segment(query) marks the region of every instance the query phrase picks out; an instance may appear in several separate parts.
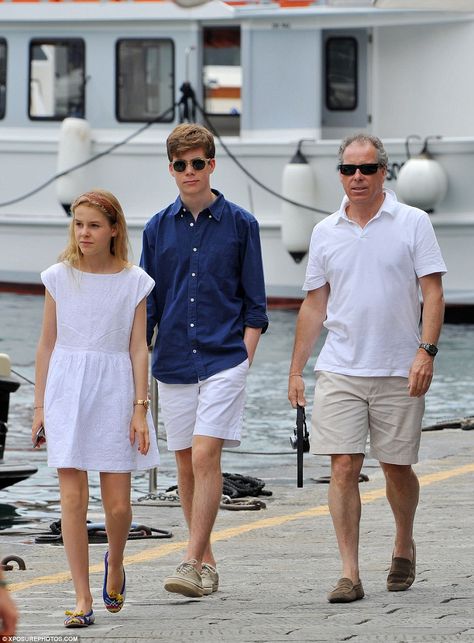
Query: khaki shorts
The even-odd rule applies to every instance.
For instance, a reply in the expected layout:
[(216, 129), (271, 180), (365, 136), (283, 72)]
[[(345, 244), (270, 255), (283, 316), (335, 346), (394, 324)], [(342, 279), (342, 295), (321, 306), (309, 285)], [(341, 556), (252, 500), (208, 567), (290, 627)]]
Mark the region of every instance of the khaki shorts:
[(345, 454), (365, 454), (368, 436), (370, 445), (370, 456), (382, 462), (390, 464), (409, 465), (417, 462), (421, 433), (421, 426), (424, 410), (424, 397), (418, 398), (408, 396), (407, 378), (399, 377), (360, 377), (343, 375), (321, 370), (317, 375), (312, 418), (311, 452), (318, 455)]
[(196, 435), (212, 437), (223, 439), (223, 447), (238, 447), (240, 444), (246, 394), (246, 383), (249, 367), (248, 358), (234, 368), (227, 369), (194, 384), (168, 384), (158, 381), (159, 402), (166, 432), (168, 450), (175, 451), (190, 448)]

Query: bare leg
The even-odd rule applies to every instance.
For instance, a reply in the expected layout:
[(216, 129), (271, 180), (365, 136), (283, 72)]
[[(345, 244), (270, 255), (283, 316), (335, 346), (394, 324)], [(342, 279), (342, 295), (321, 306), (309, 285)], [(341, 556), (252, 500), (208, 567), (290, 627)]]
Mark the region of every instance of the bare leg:
[[(179, 472), (180, 496), (183, 506), (183, 510), (190, 529), (190, 537), (186, 554), (186, 560), (197, 559), (197, 569), (200, 570), (202, 561), (214, 566), (216, 565), (210, 542), (210, 537), (218, 510), (222, 494), (222, 474), (220, 464), (223, 440), (205, 436), (195, 436), (193, 440), (193, 446), (189, 454), (182, 451), (176, 453)], [(184, 492), (184, 504), (182, 494), (182, 487)], [(192, 468), (190, 472), (190, 459)]]
[(87, 472), (69, 468), (58, 469), (61, 503), (61, 532), (75, 590), (76, 598), (75, 611), (82, 611), (87, 614), (92, 608), (92, 596), (90, 591), (89, 580), (88, 534), (86, 525), (89, 494)]
[(339, 454), (331, 456), (331, 478), (328, 495), (329, 501), (329, 507), (335, 530), (342, 563), (342, 576), (351, 579), (354, 584), (359, 582), (359, 564), (358, 559), (359, 537), (359, 526), (361, 514), (361, 506), (358, 480), (364, 458), (363, 454)]
[(393, 556), (412, 560), (413, 556), (413, 530), (414, 520), (419, 498), (419, 484), (417, 476), (410, 465), (395, 465), (380, 462), (380, 464), (385, 475), (386, 481), (386, 495), (391, 507), (395, 520), (396, 530), (394, 551)]
[(130, 501), (131, 479), (130, 473), (109, 473), (101, 472), (100, 477), (102, 501), (105, 513), (109, 555), (108, 566), (107, 593), (114, 591), (120, 594), (123, 584), (123, 555), (130, 529), (132, 514)]

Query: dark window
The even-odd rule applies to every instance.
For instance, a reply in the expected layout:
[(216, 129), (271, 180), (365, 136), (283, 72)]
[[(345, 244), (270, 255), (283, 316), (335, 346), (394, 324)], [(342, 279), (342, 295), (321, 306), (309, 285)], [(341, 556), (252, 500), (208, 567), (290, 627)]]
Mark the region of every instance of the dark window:
[(326, 87), (326, 106), (328, 110), (341, 111), (352, 111), (356, 109), (358, 100), (357, 85), (358, 45), (356, 39), (351, 37), (330, 37), (326, 43), (325, 67)]
[(29, 73), (29, 115), (31, 119), (61, 120), (69, 116), (73, 116), (81, 118), (85, 117), (85, 49), (84, 42), (79, 39), (66, 40), (35, 40), (30, 42)]
[(117, 43), (116, 54), (116, 116), (119, 121), (126, 122), (135, 121), (146, 122), (159, 118), (163, 122), (170, 122), (174, 120), (174, 52), (173, 41), (166, 39), (152, 39), (142, 40), (135, 39), (131, 40), (121, 40)]
[(0, 39), (0, 119), (3, 119), (5, 117), (6, 105), (6, 67), (7, 47), (5, 39)]
[(242, 75), (240, 55), (240, 27), (210, 27), (203, 30), (204, 45), (203, 62), (203, 76), (205, 101), (204, 108), (207, 114), (231, 115), (238, 116), (241, 112), (241, 95)]

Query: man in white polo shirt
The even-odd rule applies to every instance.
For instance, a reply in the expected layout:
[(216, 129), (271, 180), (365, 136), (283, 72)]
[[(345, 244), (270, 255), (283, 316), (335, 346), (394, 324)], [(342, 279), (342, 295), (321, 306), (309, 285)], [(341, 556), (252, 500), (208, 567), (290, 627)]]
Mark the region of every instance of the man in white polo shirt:
[[(329, 487), (329, 506), (336, 534), (342, 565), (342, 576), (328, 596), (329, 602), (350, 602), (365, 597), (359, 573), (358, 551), (361, 504), (358, 483), (368, 435), (370, 439), (370, 454), (379, 461), (386, 478), (386, 494), (395, 519), (396, 533), (387, 588), (390, 592), (407, 590), (415, 580), (416, 558), (413, 525), (419, 497), (419, 483), (411, 465), (417, 462), (425, 395), (433, 377), (433, 363), (444, 315), (444, 302), (441, 278), (446, 269), (429, 217), (425, 212), (398, 202), (394, 193), (384, 188), (387, 166), (387, 153), (378, 137), (359, 134), (343, 140), (339, 152), (339, 174), (345, 193), (340, 209), (316, 225), (312, 235), (304, 289), (308, 293), (299, 312), (289, 379), (288, 396), (292, 406), (305, 405), (303, 370), (324, 325), (328, 332), (315, 366), (317, 374), (312, 421), (311, 447), (313, 454), (331, 455), (331, 479)], [(422, 322), (420, 327), (420, 288), (423, 300)]]

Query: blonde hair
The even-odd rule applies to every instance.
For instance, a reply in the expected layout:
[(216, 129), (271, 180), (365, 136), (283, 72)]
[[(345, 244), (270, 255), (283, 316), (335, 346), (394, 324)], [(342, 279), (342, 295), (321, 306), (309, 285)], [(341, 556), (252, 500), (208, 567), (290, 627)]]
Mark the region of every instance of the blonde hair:
[(74, 267), (78, 267), (83, 254), (76, 241), (75, 234), (75, 210), (80, 205), (86, 205), (95, 208), (105, 216), (111, 226), (115, 226), (116, 232), (116, 236), (111, 239), (110, 246), (110, 251), (125, 268), (131, 265), (128, 259), (128, 251), (130, 246), (125, 217), (121, 206), (117, 198), (111, 193), (102, 189), (94, 189), (85, 193), (76, 198), (71, 207), (72, 218), (69, 230), (69, 241), (67, 246), (60, 256), (58, 261), (65, 261)]
[(168, 137), (166, 142), (168, 158), (170, 162), (175, 155), (183, 154), (193, 149), (201, 147), (204, 151), (206, 157), (211, 159), (215, 157), (215, 147), (213, 135), (210, 131), (201, 125), (184, 123), (177, 126)]

